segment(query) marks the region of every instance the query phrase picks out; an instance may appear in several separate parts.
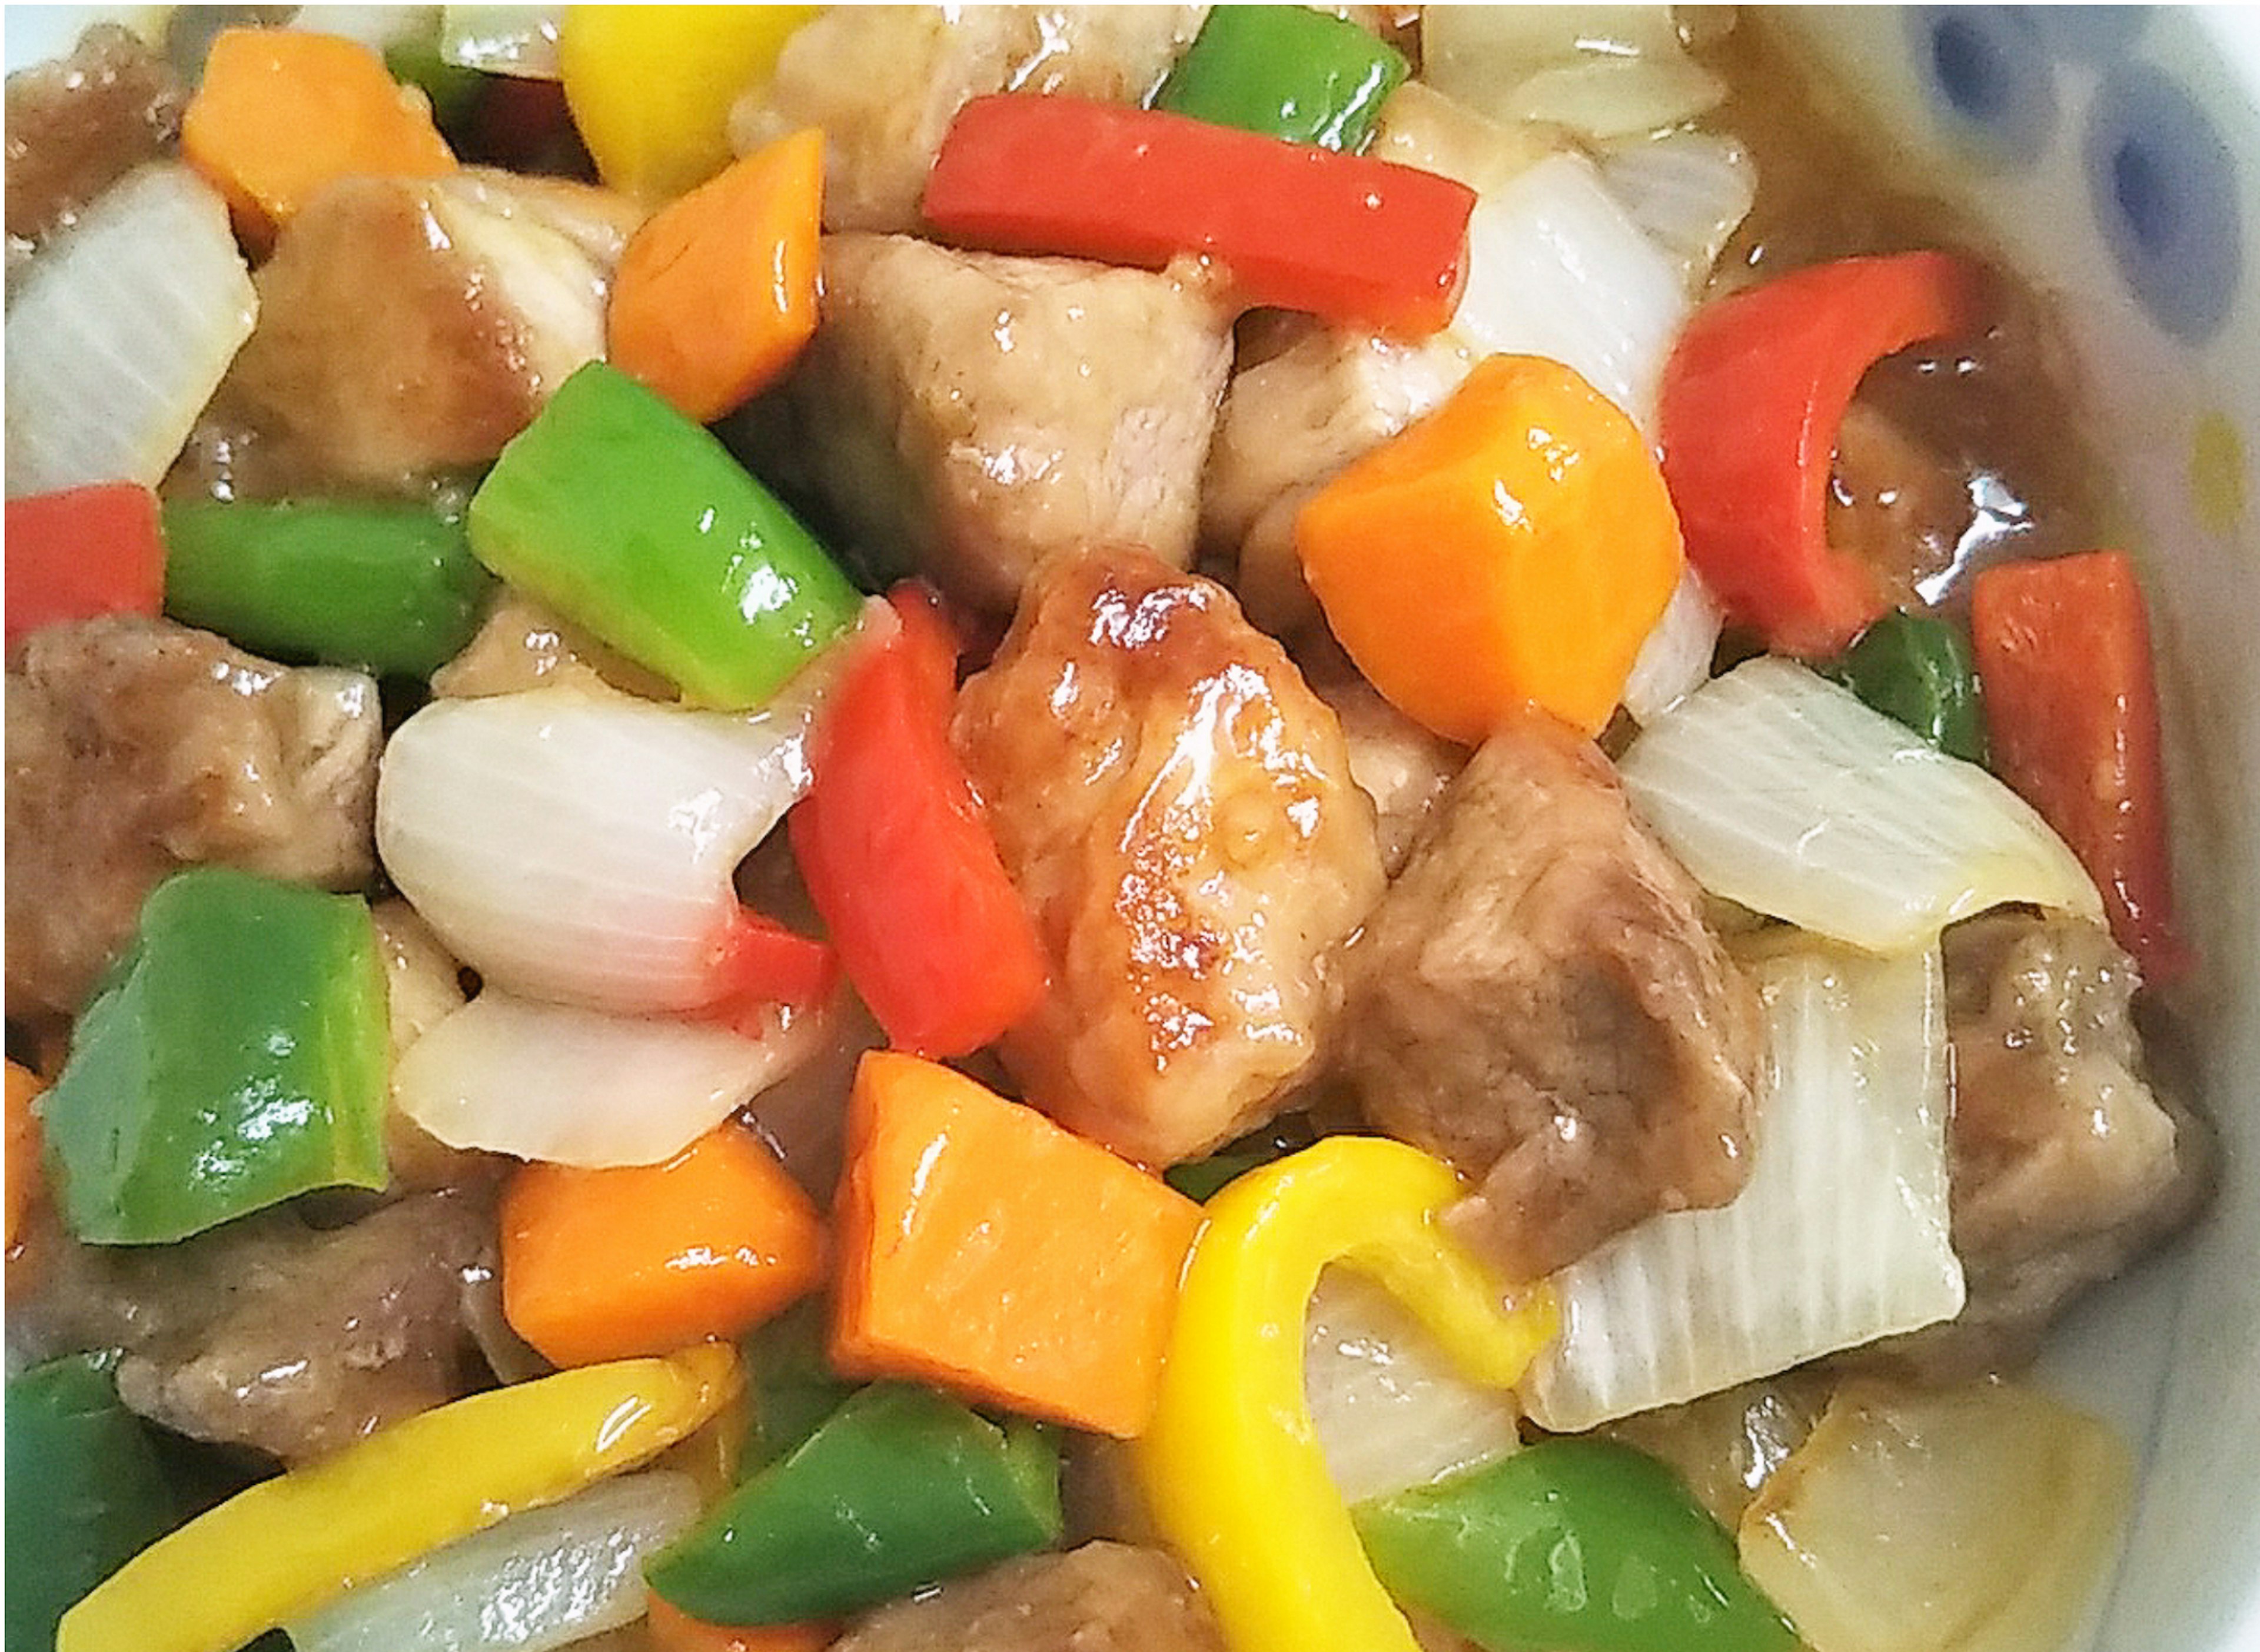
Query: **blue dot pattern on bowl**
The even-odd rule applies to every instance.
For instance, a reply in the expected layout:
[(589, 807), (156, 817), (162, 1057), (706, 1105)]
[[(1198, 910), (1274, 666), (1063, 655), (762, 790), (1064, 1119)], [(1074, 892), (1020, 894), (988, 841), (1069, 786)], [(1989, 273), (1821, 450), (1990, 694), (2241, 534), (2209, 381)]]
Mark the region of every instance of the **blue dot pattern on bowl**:
[(1915, 9), (1910, 19), (1916, 34), (1917, 61), (1924, 66), (1942, 113), (1959, 135), (1997, 161), (2023, 163), (2035, 160), (2048, 145), (2056, 120), (2056, 97), (2049, 59), (2028, 9), (2006, 6), (1937, 6)]
[(2028, 15), (2048, 48), (2062, 59), (2102, 62), (2121, 57), (2132, 49), (2149, 19), (2150, 8), (2141, 5), (2063, 4), (2027, 6), (2017, 9)]

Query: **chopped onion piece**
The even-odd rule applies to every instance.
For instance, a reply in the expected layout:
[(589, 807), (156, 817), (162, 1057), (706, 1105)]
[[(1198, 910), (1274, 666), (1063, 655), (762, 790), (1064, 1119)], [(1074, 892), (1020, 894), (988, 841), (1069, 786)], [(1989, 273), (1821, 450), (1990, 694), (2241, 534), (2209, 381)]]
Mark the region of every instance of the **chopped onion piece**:
[(1448, 176), (1482, 194), (1496, 188), (1541, 159), (1567, 150), (1567, 140), (1561, 135), (1536, 126), (1503, 125), (1444, 95), (1420, 80), (1411, 80), (1399, 86), (1382, 106), (1367, 153), (1373, 158)]
[(168, 470), (256, 318), (257, 297), (220, 196), (184, 165), (160, 162), (139, 168), (100, 196), (72, 230), (35, 254), (6, 313), (5, 393), (6, 490), (11, 498), (109, 480), (155, 485)]
[(286, 1627), (296, 1652), (544, 1652), (637, 1620), (647, 1609), (643, 1560), (691, 1526), (699, 1513), (698, 1489), (687, 1473), (655, 1470), (605, 1481), (551, 1506), (523, 1512), (437, 1550), (376, 1582), (348, 1591), (316, 1614)]
[(1663, 250), (1645, 235), (1604, 183), (1595, 165), (1580, 155), (1562, 153), (1539, 161), (1480, 197), (1469, 222), (1468, 280), (1450, 330), (1480, 353), (1513, 353), (1546, 357), (1567, 364), (1651, 434), (1663, 366), (1690, 307), (1677, 269)]
[(440, 54), (444, 61), (461, 67), (524, 78), (556, 80), (561, 76), (556, 50), (561, 9), (551, 5), (450, 5), (440, 8)]
[(1324, 1273), (1310, 1305), (1305, 1338), (1305, 1387), (1313, 1425), (1333, 1477), (1346, 1502), (1385, 1496), (1516, 1449), (1519, 1408), (1512, 1391), (1478, 1386), (1464, 1380), (1426, 1329), (1383, 1288), (1349, 1269), (1336, 1268)]
[(485, 1150), (586, 1168), (656, 1163), (680, 1151), (812, 1055), (821, 1043), (820, 1015), (785, 1014), (758, 1038), (722, 1024), (620, 1015), (531, 1001), (491, 986), (412, 1044), (400, 1057), (394, 1074), (394, 1105), (423, 1129), (450, 1148)]
[(1730, 137), (1688, 130), (1627, 146), (1608, 155), (1600, 164), (1605, 182), (1627, 207), (1634, 220), (1677, 262), (1684, 283), (1691, 294), (1702, 290), (1724, 248), (1751, 209), (1756, 190), (1756, 169), (1744, 145)]
[(1942, 960), (1937, 950), (1876, 960), (1805, 941), (1758, 958), (1753, 971), (1768, 1016), (1773, 1068), (1757, 1122), (1749, 1181), (1726, 1207), (1655, 1216), (1556, 1276), (1563, 1333), (1541, 1356), (1523, 1390), (1532, 1417), (1548, 1429), (1573, 1431), (1773, 1374), (1824, 1354), (1951, 1318), (1963, 1305), (1964, 1277), (1950, 1244), (1945, 1136), (1949, 1102)]
[(1676, 58), (1683, 54), (1683, 32), (1670, 6), (1660, 5), (1527, 6), (1456, 5), (1429, 8), (1422, 15), (1422, 79), (1475, 108), (1505, 114), (1504, 102), (1533, 74), (1543, 68), (1598, 59)]
[(1723, 621), (1723, 612), (1691, 565), (1685, 568), (1665, 610), (1637, 654), (1623, 690), (1622, 702), (1628, 714), (1643, 726), (1654, 721), (1707, 681)]
[(376, 808), (376, 845), (389, 875), (450, 949), (492, 983), (533, 998), (629, 1012), (693, 1009), (716, 1001), (730, 989), (723, 956), (739, 909), (731, 878), (736, 866), (807, 789), (805, 743), (813, 704), (797, 680), (769, 708), (751, 717), (692, 712), (568, 688), (431, 704), (409, 719), (385, 747)]
[(1577, 63), (1541, 68), (1521, 82), (1498, 103), (1498, 112), (1508, 119), (1561, 126), (1591, 142), (1663, 132), (1687, 123), (1716, 107), (1725, 98), (1726, 85), (1718, 76), (1676, 52), (1671, 54), (1630, 57), (1595, 56)]
[(1844, 689), (1783, 659), (1758, 658), (1706, 684), (1650, 726), (1625, 754), (1620, 771), (1638, 810), (1707, 890), (1750, 909), (1874, 953), (1902, 952), (1927, 946), (1947, 925), (2004, 903), (2025, 903), (2094, 918), (2102, 911), (2095, 887), (2069, 848), (2028, 805), (1985, 769), (1943, 754)]
[(1740, 1523), (1740, 1560), (1746, 1573), (1792, 1620), (1813, 1652), (2061, 1652), (2093, 1606), (2130, 1501), (2134, 1471), (2128, 1448), (2101, 1422), (2030, 1391), (1988, 1384), (1943, 1391), (1900, 1391), (1863, 1383), (1841, 1390), (1811, 1435), (1768, 1484)]

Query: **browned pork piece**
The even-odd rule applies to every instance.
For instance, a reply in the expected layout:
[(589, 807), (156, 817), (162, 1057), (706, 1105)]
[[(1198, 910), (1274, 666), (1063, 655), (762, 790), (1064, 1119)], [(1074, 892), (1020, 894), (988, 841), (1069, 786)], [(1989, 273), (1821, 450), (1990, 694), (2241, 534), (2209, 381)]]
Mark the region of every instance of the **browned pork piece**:
[(1428, 833), (1343, 960), (1339, 1057), (1373, 1124), (1446, 1158), (1480, 1182), (1448, 1219), (1515, 1278), (1545, 1275), (1653, 1212), (1724, 1204), (1745, 1180), (1755, 1087), (1765, 1049), (1757, 998), (1702, 919), (1699, 887), (1633, 817), (1611, 768), (1595, 746), (1535, 711), (1501, 727), (1453, 783)]
[(43, 1291), (28, 1306), (11, 1300), (11, 1334), (32, 1343), (42, 1355), (89, 1348), (122, 1348), (116, 1377), (121, 1398), (141, 1415), (199, 1440), (251, 1447), (291, 1464), (319, 1458), (381, 1427), (469, 1392), (486, 1378), (469, 1327), (468, 1294), (493, 1274), (495, 1220), (490, 1198), (470, 1189), (403, 1198), (344, 1228), (316, 1233), (287, 1211), (260, 1214), (173, 1246), (82, 1247), (59, 1237), (42, 1254)]
[(1949, 1130), (1953, 1243), (1965, 1267), (1969, 1302), (1959, 1319), (1898, 1346), (1954, 1369), (1998, 1367), (2028, 1355), (2047, 1322), (2075, 1291), (2112, 1275), (2191, 1214), (2204, 1188), (2210, 1143), (2199, 1121), (2149, 1083), (2129, 1006), (2137, 979), (2134, 964), (2100, 926), (2065, 917), (2001, 911), (1954, 927), (1945, 935), (1949, 1031), (1955, 1055), (1955, 1106)]
[(87, 29), (70, 56), (11, 75), (5, 86), (5, 187), (0, 197), (4, 207), (10, 276), (39, 242), (75, 223), (78, 211), (137, 166), (163, 155), (176, 135), (184, 99), (176, 75), (136, 34), (118, 24), (102, 23)]
[(1180, 568), (1192, 558), (1201, 474), (1230, 357), (1228, 318), (1202, 286), (1176, 276), (1076, 261), (956, 252), (905, 237), (845, 234), (825, 240), (821, 325), (783, 390), (762, 405), (748, 430), (780, 476), (821, 497), (838, 516), (854, 549), (883, 572), (922, 571), (966, 603), (1008, 614), (1030, 569), (1048, 554), (1100, 543), (1137, 543)]
[(1005, 1060), (1033, 1103), (1127, 1156), (1157, 1166), (1195, 1156), (1268, 1118), (1315, 1049), (1330, 956), (1381, 892), (1372, 805), (1351, 781), (1340, 725), (1277, 644), (1248, 626), (1224, 589), (1134, 552), (1059, 557), (1040, 571), (993, 665), (962, 689), (954, 731), (1012, 878), (1035, 917), (1050, 964), (1050, 991), (1037, 1012), (1003, 1041)]
[(1067, 1552), (1027, 1555), (880, 1608), (863, 1618), (833, 1645), (833, 1652), (1224, 1652), (1225, 1641), (1211, 1612), (1178, 1563), (1157, 1550), (1100, 1541)]
[(258, 270), (259, 320), (190, 444), (189, 486), (225, 483), (238, 497), (340, 487), (413, 491), (428, 475), (490, 462), (576, 367), (604, 354), (604, 318), (612, 271), (639, 214), (624, 198), (584, 185), (475, 170), (437, 180), (348, 178), (321, 190), (281, 232), (272, 258)]
[(218, 637), (161, 620), (116, 618), (40, 630), (25, 639), (9, 662), (6, 689), (6, 991), (11, 1016), (42, 1010), (76, 1012), (101, 970), (131, 935), (145, 895), (168, 874), (185, 864), (218, 861), (282, 878), (349, 889), (367, 882), (374, 869), (371, 828), (381, 729), (377, 686), (367, 675), (337, 669), (282, 668), (236, 650)]
[(787, 44), (771, 80), (740, 101), (729, 120), (732, 143), (741, 155), (788, 132), (815, 125), (826, 133), (825, 228), (905, 232), (917, 228), (925, 182), (948, 127), (960, 108), (976, 96), (1012, 90), (1139, 104), (1156, 87), (1201, 25), (1205, 5), (974, 6), (857, 5), (835, 8), (798, 31)]

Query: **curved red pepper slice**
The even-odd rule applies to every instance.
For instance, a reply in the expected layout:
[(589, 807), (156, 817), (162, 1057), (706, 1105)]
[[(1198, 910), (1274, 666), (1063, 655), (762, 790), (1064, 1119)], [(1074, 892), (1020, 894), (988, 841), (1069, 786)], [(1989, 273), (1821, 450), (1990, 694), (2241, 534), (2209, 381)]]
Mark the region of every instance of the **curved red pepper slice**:
[(1859, 381), (1875, 362), (1919, 341), (1965, 331), (1977, 313), (1978, 271), (1947, 253), (1920, 253), (1849, 259), (1808, 268), (1706, 306), (1689, 325), (1668, 361), (1658, 418), (1664, 476), (1679, 514), (1688, 554), (1733, 617), (1756, 626), (1773, 650), (1813, 658), (1840, 651), (1890, 604), (1874, 570), (1827, 542), (1827, 497), (1839, 427)]

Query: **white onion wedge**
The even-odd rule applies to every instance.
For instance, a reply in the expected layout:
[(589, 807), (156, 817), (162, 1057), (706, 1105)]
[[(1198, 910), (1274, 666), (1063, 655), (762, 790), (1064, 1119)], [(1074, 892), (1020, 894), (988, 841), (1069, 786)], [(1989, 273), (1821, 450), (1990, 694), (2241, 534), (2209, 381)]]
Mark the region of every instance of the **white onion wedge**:
[(1663, 615), (1644, 641), (1627, 677), (1621, 697), (1626, 711), (1643, 726), (1661, 717), (1708, 679), (1723, 621), (1723, 612), (1691, 565), (1685, 567)]
[(554, 1505), (522, 1513), (436, 1550), (390, 1576), (343, 1594), (323, 1611), (287, 1626), (296, 1652), (544, 1652), (637, 1620), (648, 1608), (642, 1569), (645, 1559), (690, 1527), (700, 1512), (697, 1488), (687, 1474), (657, 1470), (607, 1480)]
[(1634, 221), (1676, 261), (1690, 293), (1701, 291), (1725, 247), (1750, 210), (1756, 193), (1756, 169), (1745, 147), (1735, 138), (1685, 130), (1627, 146), (1608, 155), (1600, 164), (1605, 182), (1624, 204)]
[(5, 403), (6, 490), (11, 498), (98, 482), (132, 481), (154, 487), (169, 468), (255, 320), (258, 300), (220, 197), (184, 164), (153, 163), (130, 174), (93, 202), (75, 228), (35, 255), (6, 314)]
[(1382, 1287), (1344, 1268), (1324, 1272), (1308, 1310), (1304, 1384), (1312, 1422), (1330, 1471), (1346, 1503), (1386, 1496), (1517, 1449), (1520, 1408), (1512, 1391), (1477, 1386), (1463, 1378), (1425, 1327)]
[(686, 1010), (715, 1002), (731, 985), (722, 964), (738, 910), (732, 872), (807, 788), (805, 744), (812, 707), (797, 679), (770, 708), (752, 717), (692, 712), (564, 688), (429, 704), (408, 719), (384, 749), (375, 813), (377, 849), (390, 876), (452, 952), (493, 983), (528, 997), (628, 1012)]
[(1638, 226), (1603, 182), (1596, 166), (1580, 155), (1562, 153), (1541, 160), (1479, 197), (1468, 225), (1468, 281), (1449, 330), (1477, 352), (1540, 355), (1565, 363), (1651, 434), (1663, 367), (1690, 307), (1677, 265)]
[(1873, 953), (1902, 952), (1927, 946), (1947, 925), (2004, 903), (2026, 903), (2093, 918), (2102, 911), (2095, 886), (2067, 847), (2030, 807), (1985, 769), (1944, 754), (1848, 691), (1785, 660), (1762, 657), (1709, 683), (1646, 728), (1619, 765), (1634, 806), (1705, 888), (1741, 905)]
[(1653, 1217), (1556, 1276), (1563, 1332), (1535, 1363), (1522, 1392), (1533, 1418), (1547, 1428), (1570, 1432), (1770, 1375), (1825, 1354), (1951, 1318), (1964, 1302), (1964, 1277), (1949, 1242), (1945, 1135), (1949, 1103), (1942, 966), (1937, 949), (1879, 960), (1806, 942), (1762, 955), (1752, 969), (1768, 1016), (1773, 1068), (1757, 1120), (1750, 1178), (1734, 1201), (1721, 1208)]
[(514, 77), (555, 80), (561, 77), (557, 46), (561, 9), (554, 5), (443, 5), (440, 14), (440, 54), (444, 62)]
[(492, 986), (425, 1033), (401, 1055), (394, 1070), (394, 1105), (445, 1145), (590, 1169), (662, 1162), (812, 1055), (821, 1037), (819, 1016), (803, 1014), (780, 1019), (774, 1029), (756, 1038), (720, 1024), (619, 1015), (526, 1000)]
[(1677, 52), (1629, 58), (1595, 54), (1581, 61), (1541, 68), (1515, 86), (1497, 108), (1502, 118), (1562, 127), (1593, 142), (1662, 132), (1693, 120), (1717, 106), (1726, 95), (1726, 83), (1708, 70)]
[(1670, 5), (1516, 6), (1470, 5), (1434, 7), (1422, 18), (1422, 79), (1476, 109), (1498, 111), (1530, 75), (1543, 68), (1594, 60), (1672, 59), (1684, 53), (1682, 31)]

